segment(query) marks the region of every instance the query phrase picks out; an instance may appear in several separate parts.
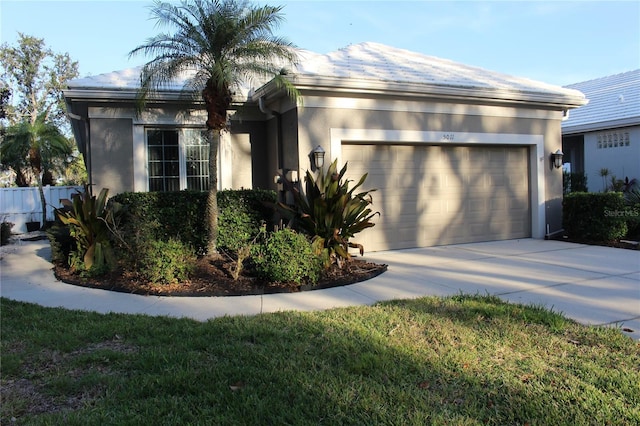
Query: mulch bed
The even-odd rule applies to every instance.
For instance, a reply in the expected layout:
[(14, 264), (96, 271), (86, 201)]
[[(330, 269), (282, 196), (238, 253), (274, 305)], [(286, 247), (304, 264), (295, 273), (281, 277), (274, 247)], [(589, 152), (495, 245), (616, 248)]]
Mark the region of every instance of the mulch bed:
[(334, 265), (326, 271), (316, 285), (301, 285), (294, 283), (268, 282), (251, 276), (247, 274), (241, 274), (236, 281), (231, 274), (232, 263), (221, 256), (211, 258), (202, 258), (198, 260), (196, 271), (188, 281), (172, 284), (156, 284), (150, 283), (134, 273), (115, 272), (105, 276), (90, 278), (83, 278), (73, 273), (68, 268), (57, 265), (54, 269), (56, 278), (67, 283), (87, 287), (134, 294), (164, 296), (229, 296), (252, 295), (280, 293), (290, 293), (328, 288), (346, 285), (364, 281), (379, 275), (387, 270), (387, 265), (368, 262), (358, 259), (353, 259), (340, 268)]
[[(54, 267), (55, 275), (60, 281), (80, 286), (141, 295), (172, 296), (233, 296), (281, 293), (291, 293), (321, 289), (347, 285), (368, 280), (381, 274), (387, 270), (388, 265), (372, 263), (354, 257), (341, 268), (335, 265), (325, 272), (316, 285), (301, 285), (290, 282), (270, 282), (253, 277), (246, 273), (240, 275), (237, 279), (233, 279), (231, 271), (234, 264), (222, 256), (198, 259), (196, 271), (188, 281), (171, 284), (156, 284), (148, 282), (136, 274), (117, 271), (105, 276), (89, 278), (83, 278), (73, 273), (67, 268), (58, 265)], [(583, 244), (596, 245), (639, 250), (638, 244), (625, 241), (597, 242), (571, 239), (564, 237), (557, 240)]]

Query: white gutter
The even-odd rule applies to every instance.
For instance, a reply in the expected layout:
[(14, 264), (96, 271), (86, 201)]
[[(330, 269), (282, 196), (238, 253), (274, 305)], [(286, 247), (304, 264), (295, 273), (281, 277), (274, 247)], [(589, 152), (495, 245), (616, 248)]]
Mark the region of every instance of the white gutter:
[[(548, 90), (542, 88), (537, 92), (534, 87), (521, 90), (513, 89), (505, 89), (476, 86), (458, 86), (423, 83), (400, 82), (366, 79), (342, 78), (323, 76), (292, 75), (290, 79), (299, 91), (322, 91), (340, 94), (346, 93), (385, 96), (417, 97), (424, 98), (440, 98), (490, 101), (498, 103), (514, 103), (536, 104), (564, 110), (581, 106), (588, 102), (584, 95), (579, 91), (560, 87)], [(270, 96), (281, 90), (270, 81), (255, 91), (252, 96), (253, 100), (265, 96)]]

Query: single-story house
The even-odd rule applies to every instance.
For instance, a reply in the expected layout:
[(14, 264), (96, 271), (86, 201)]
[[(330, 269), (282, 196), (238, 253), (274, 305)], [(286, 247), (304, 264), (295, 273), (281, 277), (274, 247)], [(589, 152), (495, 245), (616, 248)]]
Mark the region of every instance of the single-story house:
[[(365, 189), (374, 189), (373, 208), (381, 213), (374, 227), (366, 230), (355, 239), (369, 251), (531, 237), (540, 239), (561, 229), (562, 170), (553, 166), (552, 154), (561, 149), (561, 122), (570, 109), (586, 104), (585, 96), (579, 91), (486, 70), (377, 43), (360, 43), (326, 54), (303, 52), (299, 66), (287, 74), (302, 95), (302, 102), (293, 103), (271, 82), (238, 91), (236, 101), (244, 107), (230, 114), (230, 132), (224, 135), (219, 154), (220, 188), (260, 187), (280, 190), (274, 179), (279, 169), (295, 178), (312, 169), (311, 153), (318, 145), (326, 151), (325, 165), (334, 160), (348, 164), (348, 176), (355, 181), (368, 172)], [(206, 155), (200, 139), (205, 113), (201, 105), (184, 102), (179, 81), (148, 104), (144, 112), (136, 113), (134, 101), (139, 82), (139, 68), (72, 80), (64, 93), (75, 135), (86, 160), (91, 182), (98, 188), (109, 187), (112, 194), (124, 191), (203, 189), (206, 181)]]
[[(571, 112), (569, 118), (562, 123), (562, 138), (565, 167), (568, 171), (586, 174), (588, 190), (592, 192), (605, 191), (612, 175), (619, 179), (640, 179), (640, 69), (636, 70), (569, 85), (567, 88), (578, 90), (585, 94), (589, 103)], [(609, 176), (603, 179), (601, 169), (609, 170)]]

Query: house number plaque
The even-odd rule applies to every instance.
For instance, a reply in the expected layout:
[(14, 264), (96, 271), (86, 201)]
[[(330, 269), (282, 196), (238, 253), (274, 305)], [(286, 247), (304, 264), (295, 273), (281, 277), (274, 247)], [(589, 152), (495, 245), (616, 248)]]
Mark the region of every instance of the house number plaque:
[(441, 139), (443, 141), (454, 141), (455, 139), (455, 134), (453, 133), (443, 133)]

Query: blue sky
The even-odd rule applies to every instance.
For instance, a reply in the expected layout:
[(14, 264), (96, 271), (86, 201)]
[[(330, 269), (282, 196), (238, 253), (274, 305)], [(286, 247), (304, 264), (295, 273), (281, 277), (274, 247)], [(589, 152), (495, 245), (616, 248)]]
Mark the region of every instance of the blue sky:
[[(300, 47), (322, 53), (364, 41), (373, 41), (496, 71), (559, 85), (565, 85), (640, 68), (640, 2), (636, 1), (445, 1), (277, 1), (258, 1), (273, 5), (283, 5), (286, 21), (276, 32)], [(142, 64), (145, 58), (127, 59), (128, 52), (159, 31), (149, 19), (149, 0), (110, 1), (62, 1), (0, 0), (0, 34), (2, 43), (15, 44), (18, 31), (45, 39), (46, 44), (56, 52), (68, 52), (79, 64), (81, 76), (101, 74)]]

